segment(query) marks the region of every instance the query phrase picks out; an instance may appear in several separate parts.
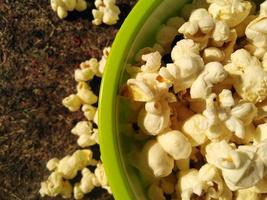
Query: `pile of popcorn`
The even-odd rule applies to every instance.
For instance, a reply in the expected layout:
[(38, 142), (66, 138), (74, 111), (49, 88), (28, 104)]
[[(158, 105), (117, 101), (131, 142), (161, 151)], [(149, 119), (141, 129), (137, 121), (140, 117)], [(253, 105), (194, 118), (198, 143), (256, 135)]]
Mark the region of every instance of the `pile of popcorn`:
[[(98, 129), (93, 127), (97, 127), (97, 107), (92, 105), (96, 105), (98, 98), (91, 89), (91, 88), (88, 82), (92, 81), (95, 76), (102, 77), (107, 58), (111, 47), (106, 47), (103, 51), (103, 55), (100, 61), (98, 63), (97, 59), (93, 58), (80, 64), (80, 69), (76, 69), (74, 76), (77, 83), (77, 93), (69, 95), (69, 96), (63, 99), (62, 104), (72, 112), (82, 110), (86, 119), (86, 120), (78, 122), (71, 131), (71, 133), (78, 136), (77, 143), (82, 149), (76, 151), (71, 155), (66, 156), (60, 160), (57, 158), (53, 158), (47, 162), (47, 168), (51, 173), (47, 180), (41, 183), (40, 193), (43, 198), (45, 195), (53, 197), (60, 195), (64, 198), (71, 198), (72, 193), (75, 199), (82, 199), (84, 195), (91, 192), (96, 187), (101, 187), (105, 189), (110, 193), (111, 192), (102, 162), (93, 158), (93, 153), (90, 149), (91, 146), (98, 145)], [(72, 186), (73, 179), (78, 177), (78, 173), (81, 173), (81, 177), (80, 181), (73, 184)], [(94, 171), (90, 170), (94, 168)]]
[[(92, 23), (96, 25), (99, 25), (103, 23), (108, 25), (112, 25), (116, 24), (119, 19), (120, 10), (118, 6), (116, 5), (116, 1), (114, 0), (95, 0), (94, 4), (96, 8), (92, 10), (93, 19)], [(85, 11), (87, 8), (87, 4), (86, 0), (50, 0), (51, 8), (52, 6), (53, 11), (57, 13), (58, 17), (62, 19), (66, 18), (68, 16), (68, 12), (74, 11), (75, 10), (79, 12)]]
[(135, 63), (127, 66), (126, 70), (131, 77), (122, 88), (121, 95), (129, 99), (129, 103), (137, 108), (137, 118), (132, 122), (136, 132), (131, 136), (136, 146), (129, 155), (132, 164), (146, 179), (148, 195), (151, 200), (177, 199), (188, 200), (192, 199), (247, 200), (256, 200), (267, 199), (267, 1), (261, 4), (258, 11), (254, 1), (236, 0), (194, 0), (191, 4), (187, 4), (182, 10), (182, 17), (171, 17), (161, 28), (156, 36), (156, 42), (153, 46), (141, 49), (135, 56)]

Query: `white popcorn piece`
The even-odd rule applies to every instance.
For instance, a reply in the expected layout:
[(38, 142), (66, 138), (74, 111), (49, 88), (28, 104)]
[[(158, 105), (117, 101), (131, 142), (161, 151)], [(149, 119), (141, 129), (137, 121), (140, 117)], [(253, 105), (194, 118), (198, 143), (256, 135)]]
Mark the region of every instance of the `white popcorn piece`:
[(240, 49), (236, 51), (231, 55), (231, 63), (226, 65), (225, 68), (230, 75), (234, 82), (234, 87), (239, 95), (245, 100), (250, 101), (254, 103), (261, 102), (267, 97), (267, 72), (264, 71), (259, 60), (255, 57), (250, 55), (245, 49)]
[(264, 2), (260, 4), (260, 16), (264, 16), (265, 15), (266, 17), (267, 13), (267, 3), (265, 0)]
[[(247, 137), (245, 129), (246, 125), (250, 124), (257, 114), (257, 110), (255, 106), (251, 103), (245, 102), (241, 102), (238, 104), (234, 105), (233, 99), (229, 90), (224, 90), (219, 94), (219, 98), (216, 100), (217, 94), (212, 94), (207, 98), (206, 103), (206, 110), (202, 114), (208, 119), (209, 125), (209, 132), (222, 132), (220, 129), (225, 126), (231, 131), (239, 138), (243, 139)], [(218, 133), (218, 138), (220, 135)], [(223, 123), (224, 125), (222, 125), (222, 121)], [(223, 96), (228, 95), (225, 97)]]
[(202, 49), (206, 47), (211, 34), (213, 29), (215, 28), (215, 23), (212, 17), (213, 16), (209, 14), (207, 10), (203, 8), (198, 8), (200, 9), (197, 9), (192, 12), (188, 22), (185, 23), (180, 27), (178, 31), (183, 34), (185, 38), (191, 39), (195, 42), (199, 44), (200, 44), (200, 48)]
[(50, 3), (52, 8), (54, 12), (57, 12), (58, 17), (62, 19), (66, 17), (67, 17), (69, 11), (77, 10), (77, 11), (81, 12), (87, 9), (87, 4), (85, 0), (51, 0)]
[(266, 25), (267, 21), (266, 15), (262, 15), (264, 16), (259, 16), (248, 24), (248, 25), (245, 32), (246, 36), (251, 44), (255, 45), (258, 48), (265, 48), (266, 50), (267, 44), (267, 36), (265, 30)]
[(157, 135), (162, 132), (167, 128), (170, 126), (170, 109), (168, 103), (163, 102), (159, 102), (153, 105), (158, 105), (153, 109), (148, 105), (151, 105), (151, 103), (147, 103), (146, 105), (146, 109), (142, 109), (139, 114), (138, 117), (138, 124), (142, 131), (143, 131), (147, 134), (152, 135)]
[(53, 158), (51, 159), (47, 162), (46, 166), (49, 171), (54, 171), (57, 167), (60, 160), (57, 158)]
[(190, 169), (185, 171), (181, 171), (178, 173), (178, 177), (177, 190), (181, 195), (181, 199), (184, 200), (190, 200), (192, 195), (195, 194), (199, 196), (201, 196), (205, 186), (204, 187), (203, 181), (199, 178), (198, 174), (198, 170), (194, 169)]
[(98, 101), (98, 97), (94, 94), (89, 85), (85, 82), (79, 82), (77, 86), (77, 96), (81, 99), (84, 104), (88, 104), (90, 105), (96, 103)]
[(190, 87), (191, 87), (192, 84), (194, 80), (200, 73), (204, 67), (204, 63), (202, 59), (199, 55), (199, 49), (198, 45), (195, 44), (193, 40), (187, 39), (188, 40), (183, 40), (179, 41), (173, 49), (171, 53), (171, 56), (174, 62), (174, 64), (167, 64), (167, 66), (160, 69), (159, 74), (165, 79), (172, 83), (174, 87), (175, 93), (186, 89)]
[(94, 19), (92, 22), (93, 24), (98, 25), (104, 23), (108, 25), (112, 25), (116, 24), (119, 19), (120, 10), (118, 6), (114, 3), (116, 2), (112, 0), (95, 0), (95, 3), (96, 9), (93, 9), (92, 12)]
[(266, 142), (263, 142), (257, 146), (240, 146), (236, 149), (232, 147), (224, 141), (221, 142), (208, 144), (206, 148), (207, 153), (206, 156), (208, 162), (216, 166), (222, 170), (222, 174), (227, 185), (232, 191), (248, 188), (253, 186), (257, 184), (263, 178), (264, 174), (264, 166), (265, 164), (263, 159), (265, 155), (266, 147), (267, 147)]
[(194, 116), (185, 121), (182, 127), (182, 131), (188, 139), (192, 146), (198, 146), (204, 144), (207, 140), (207, 138), (205, 132), (207, 131), (208, 127), (208, 123), (206, 119), (203, 115), (199, 114), (195, 114)]
[(74, 112), (79, 110), (82, 104), (82, 100), (80, 99), (78, 95), (72, 94), (62, 100), (62, 104), (67, 108), (68, 108), (69, 111)]
[(228, 40), (230, 36), (230, 28), (226, 22), (224, 21), (216, 21), (214, 30), (211, 37), (212, 37), (213, 40), (217, 43), (222, 43)]
[(159, 52), (157, 51), (149, 54), (146, 54), (142, 56), (142, 60), (146, 62), (146, 64), (142, 65), (141, 68), (142, 71), (145, 72), (151, 73), (156, 72), (158, 71), (161, 65), (161, 56)]
[(206, 99), (212, 92), (212, 88), (214, 84), (217, 84), (221, 82), (226, 79), (227, 75), (227, 73), (224, 69), (223, 65), (221, 63), (217, 62), (211, 62), (207, 64), (206, 64), (204, 69), (201, 73), (193, 83), (190, 90), (191, 98), (195, 99), (196, 98)]
[(192, 150), (190, 142), (188, 140), (180, 131), (176, 130), (171, 130), (173, 131), (168, 131), (161, 134), (157, 136), (157, 140), (158, 142), (164, 150), (165, 151), (170, 155), (172, 156), (174, 160), (186, 159), (189, 158), (190, 155)]
[(156, 140), (152, 139), (152, 140), (147, 141), (140, 153), (137, 153), (136, 158), (133, 164), (135, 164), (138, 169), (145, 175), (152, 177), (156, 177), (160, 178), (161, 177), (165, 177), (171, 174), (172, 170), (174, 167), (174, 161), (172, 157), (167, 154), (161, 146)]
[(42, 182), (41, 183), (41, 187), (39, 191), (40, 194), (43, 198), (45, 195), (53, 197), (60, 195), (64, 198), (71, 198), (72, 188), (71, 183), (70, 185), (69, 181), (63, 179), (62, 175), (58, 172), (53, 172), (48, 178), (46, 181)]
[(212, 15), (215, 20), (221, 20), (226, 22), (231, 28), (236, 26), (242, 22), (250, 13), (252, 6), (250, 2), (241, 0), (235, 0), (237, 1), (231, 0), (225, 0), (221, 1), (215, 0), (211, 0), (206, 2), (211, 3), (208, 10)]

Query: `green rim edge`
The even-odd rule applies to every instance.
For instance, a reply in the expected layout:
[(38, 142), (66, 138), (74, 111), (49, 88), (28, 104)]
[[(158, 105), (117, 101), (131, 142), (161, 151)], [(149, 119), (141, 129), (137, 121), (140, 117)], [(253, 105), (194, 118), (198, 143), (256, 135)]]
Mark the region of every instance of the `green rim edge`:
[(121, 71), (128, 54), (128, 50), (135, 37), (147, 18), (151, 13), (161, 2), (161, 0), (139, 0), (124, 22), (117, 35), (114, 42), (105, 68), (105, 72), (101, 84), (99, 106), (99, 135), (101, 156), (111, 189), (116, 200), (134, 200), (134, 195), (125, 176), (120, 175), (124, 172), (121, 159), (117, 157), (118, 153), (118, 149), (117, 136), (112, 134), (117, 131), (116, 126), (116, 119), (113, 117), (116, 112), (116, 102), (119, 80), (121, 75)]

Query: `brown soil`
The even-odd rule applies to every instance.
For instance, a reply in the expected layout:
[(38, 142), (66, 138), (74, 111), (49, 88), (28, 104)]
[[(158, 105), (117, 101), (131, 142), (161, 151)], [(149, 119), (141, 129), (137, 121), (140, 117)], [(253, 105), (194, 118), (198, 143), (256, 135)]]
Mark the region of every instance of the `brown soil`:
[[(75, 123), (84, 118), (81, 112), (71, 113), (61, 105), (61, 99), (74, 92), (76, 84), (73, 77), (74, 69), (78, 67), (79, 63), (93, 57), (100, 58), (103, 47), (110, 45), (121, 23), (137, 0), (118, 0), (122, 13), (120, 23), (115, 26), (95, 26), (91, 24), (92, 15), (90, 11), (93, 7), (93, 1), (88, 1), (89, 9), (82, 13), (72, 12), (66, 20), (60, 20), (50, 7), (48, 0), (0, 0), (0, 122), (0, 200), (11, 200), (24, 199), (28, 200), (41, 199), (38, 192), (41, 181), (46, 179), (49, 173), (45, 166), (47, 161), (54, 156), (59, 158), (72, 153), (78, 148), (75, 136), (69, 133)], [(105, 190), (95, 189), (91, 194), (87, 195), (85, 199), (114, 199)], [(98, 158), (99, 151), (96, 146), (93, 151)]]

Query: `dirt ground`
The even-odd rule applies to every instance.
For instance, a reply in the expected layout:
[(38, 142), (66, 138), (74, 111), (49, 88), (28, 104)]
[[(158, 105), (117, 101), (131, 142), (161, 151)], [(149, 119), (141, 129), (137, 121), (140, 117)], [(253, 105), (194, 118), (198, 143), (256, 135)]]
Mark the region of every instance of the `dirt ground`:
[[(60, 20), (50, 7), (48, 0), (0, 0), (0, 120), (0, 200), (30, 200), (41, 199), (38, 192), (41, 181), (46, 179), (49, 173), (45, 166), (47, 161), (54, 156), (60, 158), (68, 154), (72, 154), (78, 147), (76, 143), (77, 138), (70, 133), (71, 128), (79, 121), (84, 118), (81, 112), (71, 113), (61, 105), (61, 99), (74, 92), (76, 84), (73, 75), (74, 69), (78, 67), (79, 63), (93, 57), (100, 58), (104, 47), (110, 45), (121, 23), (137, 0), (123, 0), (117, 1), (122, 12), (120, 24), (113, 26), (96, 26), (92, 25), (91, 9), (93, 8), (93, 0), (88, 0), (89, 9), (81, 13), (71, 13), (66, 20)], [(84, 199), (96, 200), (113, 199), (108, 193), (100, 189), (96, 189)], [(96, 157), (99, 157), (99, 150), (96, 146), (94, 152)], [(46, 199), (62, 199), (60, 198), (42, 198)]]

